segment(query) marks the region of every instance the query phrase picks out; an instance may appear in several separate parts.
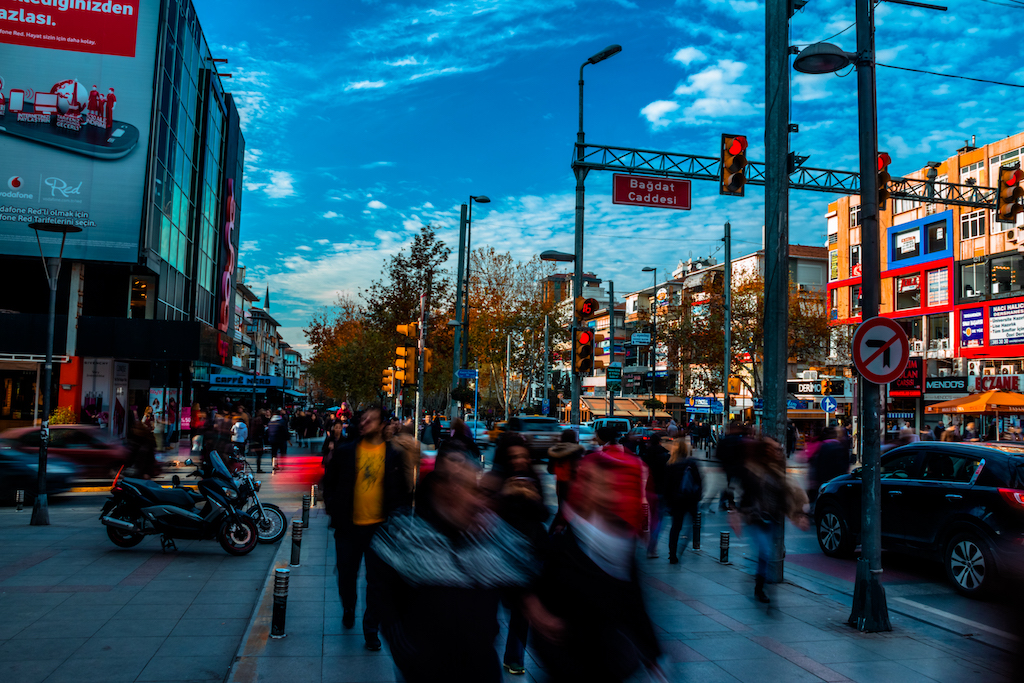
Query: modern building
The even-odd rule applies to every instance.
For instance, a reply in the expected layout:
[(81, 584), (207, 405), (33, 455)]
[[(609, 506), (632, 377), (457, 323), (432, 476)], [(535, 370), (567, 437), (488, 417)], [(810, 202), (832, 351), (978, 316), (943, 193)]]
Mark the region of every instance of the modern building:
[[(97, 21), (83, 2), (60, 9), (60, 21), (37, 24), (32, 34), (0, 34), (4, 54), (6, 101), (5, 126), (31, 130), (29, 137), (0, 135), (0, 156), (11, 179), (0, 194), (0, 410), (0, 427), (27, 425), (41, 417), (40, 365), (46, 350), (48, 289), (39, 252), (54, 258), (61, 249), (61, 234), (41, 233), (38, 246), (30, 220), (74, 226), (82, 231), (67, 235), (57, 288), (54, 351), (60, 367), (53, 372), (54, 404), (101, 416), (114, 434), (124, 434), (128, 415), (150, 406), (169, 421), (184, 420), (198, 390), (235, 366), (235, 283), (241, 215), (244, 144), (236, 103), (224, 84), (191, 0), (139, 0)], [(80, 43), (60, 38), (73, 25)], [(92, 42), (88, 52), (74, 49), (88, 38)], [(66, 80), (76, 73), (88, 81)]]
[[(997, 385), (1019, 391), (1024, 373), (1024, 239), (1024, 216), (1018, 215), (1014, 223), (997, 223), (992, 209), (891, 199), (879, 218), (881, 283), (880, 314), (898, 321), (911, 343), (911, 364), (905, 377), (888, 387), (887, 417), (890, 430), (901, 424), (922, 426), (924, 406)], [(836, 329), (836, 343), (832, 355), (835, 364), (851, 364), (843, 342), (861, 320), (861, 230), (859, 198), (850, 195), (828, 205), (829, 282), (828, 286), (829, 320)], [(944, 160), (933, 162), (905, 177), (970, 186), (995, 187), (1000, 166), (1019, 164), (1024, 156), (1024, 132), (978, 147), (973, 139)]]

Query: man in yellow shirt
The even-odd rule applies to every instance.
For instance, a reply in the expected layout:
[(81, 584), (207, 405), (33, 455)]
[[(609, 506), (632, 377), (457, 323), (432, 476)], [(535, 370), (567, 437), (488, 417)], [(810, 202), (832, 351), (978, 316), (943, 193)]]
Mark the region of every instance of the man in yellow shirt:
[[(337, 560), (339, 594), (343, 608), (342, 625), (347, 629), (354, 628), (357, 597), (357, 577), (363, 557), (380, 525), (392, 514), (410, 508), (411, 490), (407, 483), (402, 455), (384, 439), (384, 413), (381, 407), (373, 406), (365, 410), (352, 424), (358, 426), (359, 435), (335, 450), (325, 472), (323, 484), (325, 502), (334, 532)], [(373, 605), (367, 600), (362, 626), (367, 649), (378, 650), (382, 647), (378, 636), (378, 619)], [(374, 581), (373, 573), (367, 571), (367, 584)]]

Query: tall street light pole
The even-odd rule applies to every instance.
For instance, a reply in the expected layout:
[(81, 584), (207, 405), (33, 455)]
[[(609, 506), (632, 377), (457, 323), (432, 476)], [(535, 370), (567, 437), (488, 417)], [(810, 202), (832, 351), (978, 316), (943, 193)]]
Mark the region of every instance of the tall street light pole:
[[(463, 279), (463, 285), (464, 289), (462, 315), (460, 319), (463, 324), (461, 329), (462, 345), (461, 363), (468, 368), (469, 356), (469, 301), (470, 273), (472, 268), (471, 259), (471, 252), (472, 208), (474, 200), (480, 204), (490, 203), (490, 199), (486, 196), (471, 196), (468, 203), (468, 216), (465, 224), (466, 230), (464, 270), (460, 270), (460, 275)], [(460, 249), (461, 247), (461, 234), (460, 236)]]
[[(456, 306), (455, 319), (458, 323), (453, 326), (453, 363), (451, 388), (452, 392), (449, 417), (452, 421), (458, 417), (458, 403), (454, 397), (454, 393), (459, 384), (458, 372), (461, 368), (462, 320), (463, 322), (463, 296), (464, 290), (463, 285), (460, 280), (456, 285)], [(468, 216), (467, 218), (467, 204), (461, 204), (457, 273), (457, 279), (462, 279), (464, 271)]]
[[(49, 435), (49, 419), (51, 411), (51, 393), (56, 296), (60, 268), (67, 234), (82, 232), (81, 228), (75, 226), (41, 222), (28, 224), (36, 234), (38, 246), (49, 288), (49, 297), (47, 331), (47, 341), (43, 379), (44, 385), (44, 410), (41, 421), (38, 457), (37, 490), (30, 521), (30, 525), (36, 526), (49, 525), (49, 519), (46, 486), (46, 476)], [(43, 254), (40, 232), (61, 233), (61, 244), (58, 256), (48, 260)]]
[[(654, 267), (644, 267), (641, 272), (651, 272), (653, 277), (652, 288), (652, 299), (651, 312), (652, 316), (650, 361), (651, 363), (651, 399), (655, 399), (656, 363), (656, 355), (657, 343), (656, 334), (657, 298), (657, 269)], [(652, 407), (652, 426), (653, 424), (654, 409)]]
[[(574, 163), (573, 168), (576, 180), (575, 232), (574, 251), (576, 257), (574, 262), (573, 297), (582, 297), (583, 287), (584, 214), (585, 210), (585, 188), (584, 181), (588, 171), (585, 167)], [(592, 56), (580, 66), (578, 86), (579, 90), (579, 104), (578, 108), (579, 122), (577, 137), (575, 161), (583, 162), (585, 140), (583, 124), (583, 91), (584, 87), (583, 68), (589, 64), (596, 64), (622, 51), (621, 45), (613, 44)], [(570, 424), (580, 425), (581, 376), (575, 372), (571, 374), (571, 401)], [(571, 332), (573, 336), (580, 326), (581, 321), (574, 307), (574, 314)]]

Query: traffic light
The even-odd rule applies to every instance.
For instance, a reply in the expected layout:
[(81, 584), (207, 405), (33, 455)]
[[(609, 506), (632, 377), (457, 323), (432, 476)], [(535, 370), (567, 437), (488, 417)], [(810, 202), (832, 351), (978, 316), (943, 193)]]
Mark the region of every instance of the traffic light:
[(748, 144), (746, 136), (723, 134), (721, 147), (720, 180), (720, 195), (743, 196), (746, 177), (747, 160), (745, 155)]
[(416, 347), (396, 347), (396, 366), (398, 370), (395, 374), (395, 378), (405, 383), (411, 383), (415, 381), (415, 369)]
[(1021, 199), (1024, 194), (1024, 190), (1021, 186), (1021, 182), (1024, 177), (1024, 172), (1019, 167), (1019, 163), (1013, 166), (1001, 166), (998, 175), (998, 181), (996, 217), (997, 222), (1016, 223), (1016, 217), (1022, 210)]
[(728, 390), (730, 394), (739, 394), (741, 391), (741, 381), (739, 377), (729, 377), (728, 382)]
[(596, 333), (592, 333), (592, 340), (591, 344), (593, 350), (592, 355), (594, 355), (593, 364), (593, 368), (605, 368), (606, 366), (605, 360), (596, 358), (597, 350), (607, 338), (606, 334)]
[(417, 338), (418, 327), (418, 323), (411, 323), (404, 325), (398, 325), (396, 329), (397, 329), (398, 333), (402, 335), (413, 339)]
[(594, 366), (594, 341), (593, 332), (588, 329), (577, 330), (574, 335), (573, 358), (573, 368), (576, 373), (585, 374), (591, 372)]
[(432, 350), (425, 348), (423, 352), (424, 356), (424, 365), (423, 369), (424, 373), (429, 372), (432, 366)]
[(878, 159), (877, 163), (878, 167), (877, 181), (878, 199), (878, 209), (883, 211), (886, 207), (887, 201), (890, 196), (889, 184), (891, 181), (891, 177), (887, 169), (891, 162), (891, 156), (883, 152), (878, 154)]
[(594, 315), (598, 309), (598, 303), (596, 299), (590, 298), (576, 297), (574, 300), (575, 310), (577, 317), (581, 319), (590, 317)]
[(387, 368), (383, 370), (382, 381), (382, 389), (384, 394), (388, 396), (393, 396), (395, 387), (394, 388), (395, 373), (393, 368)]

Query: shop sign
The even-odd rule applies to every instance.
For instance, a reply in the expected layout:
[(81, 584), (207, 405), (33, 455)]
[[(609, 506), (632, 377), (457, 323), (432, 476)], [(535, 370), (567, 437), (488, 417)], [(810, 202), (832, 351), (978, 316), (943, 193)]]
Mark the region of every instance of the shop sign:
[(925, 394), (952, 393), (966, 394), (968, 391), (968, 377), (964, 376), (947, 376), (945, 377), (930, 377), (925, 379)]
[(915, 276), (902, 277), (897, 279), (898, 283), (898, 293), (905, 293), (918, 291), (920, 287), (919, 280), (919, 275), (913, 275)]
[(989, 346), (1019, 344), (1024, 343), (1024, 302), (1010, 304), (994, 305), (989, 308)]
[(964, 309), (960, 311), (960, 346), (963, 348), (981, 347), (984, 339), (984, 308), (978, 308)]
[(283, 387), (284, 378), (279, 376), (270, 376), (226, 375), (212, 375), (210, 379), (213, 386), (228, 386), (247, 387), (251, 388), (254, 384), (259, 387)]
[(971, 376), (972, 380), (969, 385), (973, 392), (983, 392), (995, 390), (1010, 392), (1020, 392), (1022, 384), (1022, 375), (984, 375), (982, 376)]
[(808, 380), (787, 380), (787, 393), (797, 395), (834, 395), (841, 396), (845, 395), (845, 379), (821, 379), (812, 381)]
[(834, 281), (839, 279), (839, 255), (838, 250), (831, 250), (829, 253), (829, 259), (830, 263), (829, 270), (829, 280)]
[(892, 397), (918, 397), (922, 395), (923, 366), (923, 359), (920, 357), (909, 357), (905, 370), (902, 375), (889, 384), (889, 395)]
[(723, 405), (721, 401), (714, 397), (690, 397), (686, 399), (686, 411), (690, 413), (712, 414), (720, 414), (723, 410)]
[(900, 253), (908, 253), (916, 250), (919, 237), (919, 233), (916, 231), (900, 236), (898, 240), (898, 246)]

